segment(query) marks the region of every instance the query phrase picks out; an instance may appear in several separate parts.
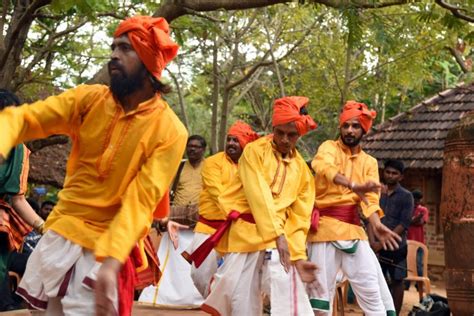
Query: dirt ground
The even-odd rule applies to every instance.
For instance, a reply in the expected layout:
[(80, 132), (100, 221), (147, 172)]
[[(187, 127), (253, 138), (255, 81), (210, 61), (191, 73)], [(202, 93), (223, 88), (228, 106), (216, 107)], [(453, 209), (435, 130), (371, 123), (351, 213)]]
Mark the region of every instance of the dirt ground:
[[(198, 310), (181, 310), (163, 309), (135, 303), (132, 315), (135, 316), (154, 316), (158, 315), (162, 316), (193, 315), (207, 315), (207, 314)], [(412, 285), (409, 291), (405, 291), (403, 308), (400, 315), (404, 316), (408, 314), (412, 307), (418, 303), (418, 293)], [(17, 311), (0, 313), (3, 316), (30, 316), (41, 315), (44, 313), (32, 313), (26, 310), (21, 310)], [(349, 305), (345, 307), (345, 316), (357, 316), (364, 315), (357, 305)], [(431, 289), (433, 293), (446, 297), (446, 292), (444, 284), (439, 282), (433, 284)]]

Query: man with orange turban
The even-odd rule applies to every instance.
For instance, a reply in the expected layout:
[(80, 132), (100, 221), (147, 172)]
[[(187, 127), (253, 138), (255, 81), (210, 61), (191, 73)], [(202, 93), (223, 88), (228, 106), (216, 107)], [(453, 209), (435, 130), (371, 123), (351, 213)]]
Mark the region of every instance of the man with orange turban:
[[(226, 220), (207, 241), (199, 247), (198, 251), (217, 244), (216, 250), (224, 254), (223, 263), (214, 276), (209, 295), (201, 308), (212, 315), (260, 315), (262, 310), (261, 289), (270, 296), (272, 313), (276, 315), (312, 315), (312, 310), (302, 282), (313, 282), (315, 265), (307, 261), (306, 250), (306, 241), (311, 209), (314, 202), (314, 185), (311, 173), (304, 160), (296, 149), (296, 140), (317, 125), (305, 110), (309, 98), (301, 97), (285, 97), (275, 101), (273, 117), (273, 134), (259, 139), (247, 145), (239, 161), (237, 174), (218, 199), (220, 209), (226, 214)], [(203, 258), (199, 256), (194, 261), (198, 267)]]
[(18, 143), (55, 134), (65, 134), (71, 137), (72, 148), (67, 167), (65, 183), (57, 204), (45, 223), (44, 235), (31, 255), (24, 275), (17, 292), (35, 308), (45, 310), (52, 315), (131, 315), (135, 271), (147, 268), (148, 263), (144, 253), (143, 240), (151, 227), (154, 209), (166, 194), (183, 154), (187, 136), (186, 129), (161, 96), (170, 89), (160, 81), (162, 70), (177, 54), (178, 46), (170, 39), (168, 23), (162, 18), (135, 17), (124, 21), (119, 26), (113, 40), (109, 65), (110, 87), (102, 85), (82, 85), (33, 104), (3, 110), (0, 114), (0, 158), (6, 157), (11, 148)]
[(396, 248), (399, 237), (381, 223), (380, 217), (384, 215), (379, 205), (379, 182), (378, 167), (376, 159), (365, 153), (359, 144), (363, 135), (368, 132), (375, 117), (375, 111), (369, 111), (365, 104), (349, 100), (345, 105), (339, 119), (340, 138), (335, 141), (329, 140), (321, 144), (312, 162), (312, 167), (316, 173), (315, 178), (316, 197), (311, 220), (311, 229), (308, 238), (308, 252), (310, 259), (320, 268), (315, 272), (318, 286), (309, 290), (311, 305), (318, 315), (329, 315), (335, 290), (337, 272), (341, 270), (349, 280), (356, 295), (360, 306), (367, 315), (385, 315), (394, 313), (393, 303), (390, 298), (388, 304), (382, 295), (388, 291), (385, 282), (381, 282), (381, 270), (374, 253), (371, 249), (359, 217), (359, 209), (369, 221), (384, 248)]
[[(219, 208), (218, 201), (219, 196), (231, 182), (236, 175), (238, 162), (243, 150), (247, 144), (257, 139), (258, 136), (249, 125), (241, 121), (236, 121), (230, 128), (227, 134), (225, 152), (220, 152), (206, 159), (202, 171), (203, 189), (201, 192), (199, 203), (199, 219), (194, 231), (194, 238), (188, 250), (182, 254), (191, 261), (190, 255), (196, 249), (211, 235), (215, 232), (216, 228), (224, 222), (226, 218), (226, 214)], [(204, 298), (209, 294), (209, 287), (212, 277), (217, 270), (218, 260), (218, 255), (213, 249), (211, 252), (198, 268), (192, 262), (191, 271), (191, 276), (196, 287)]]

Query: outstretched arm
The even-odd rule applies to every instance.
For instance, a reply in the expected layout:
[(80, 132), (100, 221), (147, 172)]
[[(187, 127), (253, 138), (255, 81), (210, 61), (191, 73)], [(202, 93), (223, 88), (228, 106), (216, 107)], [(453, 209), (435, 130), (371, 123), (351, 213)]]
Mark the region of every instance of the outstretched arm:
[(88, 86), (81, 86), (67, 91), (57, 96), (51, 96), (45, 100), (36, 102), (32, 104), (25, 104), (19, 107), (8, 107), (0, 112), (0, 133), (1, 137), (0, 148), (0, 158), (5, 159), (8, 155), (9, 151), (17, 144), (33, 139), (42, 138), (55, 134), (65, 134), (73, 137), (73, 129), (80, 124), (81, 115), (91, 103), (90, 100), (94, 98), (100, 88)]

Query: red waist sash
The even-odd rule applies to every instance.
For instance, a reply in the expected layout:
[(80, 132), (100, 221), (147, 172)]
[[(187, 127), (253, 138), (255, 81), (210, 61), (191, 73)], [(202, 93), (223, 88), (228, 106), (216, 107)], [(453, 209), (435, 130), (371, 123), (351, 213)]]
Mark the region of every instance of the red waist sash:
[(311, 218), (311, 230), (315, 232), (318, 230), (320, 216), (327, 216), (338, 220), (347, 223), (360, 226), (360, 218), (357, 209), (357, 205), (340, 205), (342, 206), (337, 206), (321, 209), (314, 207)]
[(198, 222), (202, 223), (211, 227), (215, 229), (218, 229), (221, 225), (225, 223), (225, 220), (211, 220), (207, 219), (202, 216), (199, 216)]
[[(197, 268), (198, 268), (217, 244), (224, 234), (230, 227), (231, 223), (239, 218), (243, 220), (251, 223), (255, 223), (255, 221), (252, 214), (246, 213), (242, 214), (237, 211), (233, 210), (228, 214), (227, 219), (214, 228), (217, 228), (216, 232), (207, 239), (189, 256), (188, 261), (193, 262)], [(208, 225), (212, 227), (214, 226)]]

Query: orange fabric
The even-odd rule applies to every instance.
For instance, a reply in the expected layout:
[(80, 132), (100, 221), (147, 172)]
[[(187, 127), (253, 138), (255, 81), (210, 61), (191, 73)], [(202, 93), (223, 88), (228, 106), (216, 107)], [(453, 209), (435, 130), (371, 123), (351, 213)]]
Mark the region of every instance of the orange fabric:
[(308, 104), (309, 100), (307, 97), (295, 96), (291, 96), (289, 97), (285, 97), (275, 100), (273, 110), (272, 124), (274, 128), (274, 126), (295, 122), (298, 132), (301, 136), (305, 134), (310, 130), (314, 129), (318, 126), (311, 117), (310, 115), (300, 114), (300, 109)]
[(251, 127), (247, 124), (241, 121), (237, 121), (229, 128), (228, 135), (229, 135), (237, 137), (237, 138), (242, 149), (249, 143), (255, 140), (259, 137), (257, 133), (253, 131)]
[(22, 245), (24, 237), (30, 232), (32, 231), (32, 227), (28, 225), (14, 209), (7, 203), (0, 198), (0, 233), (6, 233), (8, 240), (8, 251), (19, 251)]
[(168, 216), (170, 211), (170, 206), (169, 189), (163, 196), (163, 197), (156, 207), (153, 214), (153, 218), (156, 219), (160, 219), (164, 218)]
[(369, 110), (366, 104), (358, 102), (351, 100), (346, 102), (340, 115), (339, 124), (340, 126), (345, 122), (350, 119), (357, 117), (361, 125), (365, 132), (367, 132), (371, 128), (373, 120), (376, 116), (376, 112), (372, 110)]
[(115, 32), (113, 37), (119, 37), (127, 32), (130, 42), (147, 69), (156, 79), (160, 79), (162, 71), (166, 66), (177, 54), (179, 46), (169, 37), (169, 26), (166, 20), (160, 17), (156, 18), (148, 16), (136, 16), (122, 21)]

